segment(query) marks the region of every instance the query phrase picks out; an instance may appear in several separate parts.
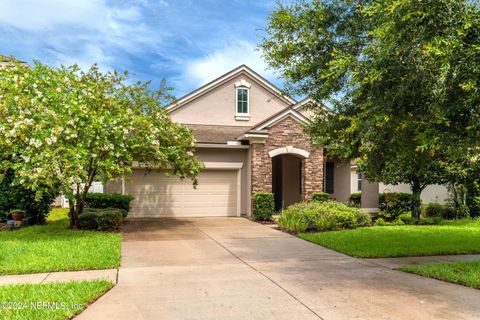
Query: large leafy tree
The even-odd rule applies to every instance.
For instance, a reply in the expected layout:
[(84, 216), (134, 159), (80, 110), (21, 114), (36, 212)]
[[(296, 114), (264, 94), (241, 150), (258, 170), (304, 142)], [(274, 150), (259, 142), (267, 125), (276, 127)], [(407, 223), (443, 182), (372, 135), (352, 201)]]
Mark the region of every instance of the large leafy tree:
[(316, 116), (308, 129), (314, 139), (325, 146), (330, 154), (346, 159), (354, 159), (369, 180), (394, 184), (405, 183), (410, 185), (413, 195), (412, 211), (419, 219), (421, 192), (428, 184), (456, 180), (467, 174), (478, 155), (479, 130), (480, 46), (480, 13), (477, 1), (459, 0), (334, 0), (318, 0), (309, 2), (302, 1), (286, 6), (280, 5), (271, 15), (261, 47), (268, 65), (281, 72), (287, 82), (287, 89), (296, 94), (309, 96), (332, 107), (332, 113), (316, 107)]
[(106, 182), (131, 173), (133, 161), (137, 161), (147, 170), (160, 168), (181, 178), (190, 178), (195, 182), (202, 165), (194, 155), (194, 140), (189, 130), (183, 126), (173, 123), (162, 106), (172, 100), (164, 86), (156, 91), (149, 90), (149, 83), (128, 83), (126, 73), (102, 73), (95, 64), (89, 71), (82, 71), (77, 66), (54, 68), (36, 62), (32, 68), (16, 63), (0, 68), (0, 152), (0, 173), (12, 169), (15, 173), (14, 183), (34, 191), (39, 198), (53, 188), (58, 188), (70, 201), (71, 227), (78, 227), (78, 217), (83, 210), (87, 193), (94, 180)]

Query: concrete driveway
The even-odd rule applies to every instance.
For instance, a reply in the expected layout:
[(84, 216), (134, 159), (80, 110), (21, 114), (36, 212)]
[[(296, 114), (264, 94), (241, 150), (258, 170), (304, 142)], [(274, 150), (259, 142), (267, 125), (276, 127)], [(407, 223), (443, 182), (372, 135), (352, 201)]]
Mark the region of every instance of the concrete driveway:
[(83, 312), (78, 319), (284, 319), (480, 319), (480, 291), (392, 270), (369, 261), (352, 258), (304, 241), (266, 226), (255, 223), (243, 218), (221, 218), (169, 219), (131, 219), (124, 228), (124, 240), (122, 248), (122, 263), (119, 273), (118, 285)]

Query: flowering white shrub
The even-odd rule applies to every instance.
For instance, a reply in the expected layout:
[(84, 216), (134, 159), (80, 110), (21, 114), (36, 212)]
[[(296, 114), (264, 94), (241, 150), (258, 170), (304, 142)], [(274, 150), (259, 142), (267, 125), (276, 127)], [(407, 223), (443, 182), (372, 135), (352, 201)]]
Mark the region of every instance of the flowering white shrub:
[(172, 100), (163, 84), (158, 91), (149, 90), (148, 83), (127, 84), (127, 73), (101, 73), (96, 65), (86, 72), (82, 71), (76, 66), (53, 68), (37, 62), (32, 68), (16, 63), (0, 69), (0, 174), (10, 168), (15, 170), (15, 182), (35, 191), (40, 197), (46, 187), (57, 188), (68, 197), (71, 205), (72, 226), (78, 226), (78, 214), (82, 211), (87, 191), (94, 180), (105, 182), (130, 173), (132, 169), (132, 161), (140, 161), (147, 168), (168, 168), (181, 178), (190, 178), (195, 182), (202, 165), (193, 154), (195, 142), (189, 129), (172, 122), (162, 106)]

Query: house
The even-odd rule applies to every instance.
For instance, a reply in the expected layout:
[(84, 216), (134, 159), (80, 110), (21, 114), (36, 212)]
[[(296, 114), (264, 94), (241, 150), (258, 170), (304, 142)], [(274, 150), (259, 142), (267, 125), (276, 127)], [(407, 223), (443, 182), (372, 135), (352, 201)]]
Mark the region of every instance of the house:
[[(252, 198), (254, 193), (264, 191), (275, 193), (275, 209), (280, 209), (298, 201), (311, 199), (312, 193), (318, 191), (328, 192), (339, 201), (349, 201), (354, 177), (350, 164), (343, 164), (327, 157), (323, 148), (312, 143), (302, 128), (312, 114), (306, 107), (311, 101), (307, 99), (299, 101), (285, 95), (271, 83), (244, 64), (229, 72), (179, 99), (167, 108), (172, 120), (190, 128), (196, 140), (196, 156), (205, 163), (205, 169), (198, 177), (199, 184), (196, 190), (188, 180), (182, 181), (174, 176), (167, 176), (164, 172), (154, 171), (147, 174), (137, 166), (129, 177), (105, 184), (105, 192), (120, 192), (133, 195), (132, 216), (143, 217), (180, 216), (184, 217), (205, 216), (252, 216)], [(379, 184), (363, 181), (362, 186), (362, 206), (373, 211), (377, 210)]]

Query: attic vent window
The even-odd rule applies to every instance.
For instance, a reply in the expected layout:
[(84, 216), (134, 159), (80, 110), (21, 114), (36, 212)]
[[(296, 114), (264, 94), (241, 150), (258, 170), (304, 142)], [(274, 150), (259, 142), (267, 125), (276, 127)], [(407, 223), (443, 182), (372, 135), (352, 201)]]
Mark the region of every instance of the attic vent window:
[(251, 85), (243, 79), (236, 83), (235, 82), (236, 92), (236, 110), (235, 119), (241, 121), (247, 121), (250, 119), (249, 110), (249, 89)]
[(248, 93), (249, 95), (248, 89), (244, 88), (237, 88), (237, 114), (248, 114)]

